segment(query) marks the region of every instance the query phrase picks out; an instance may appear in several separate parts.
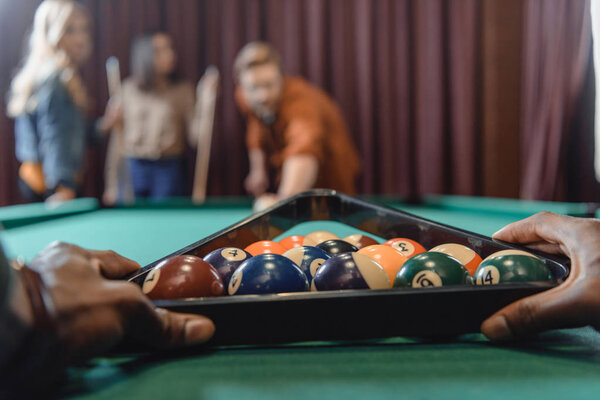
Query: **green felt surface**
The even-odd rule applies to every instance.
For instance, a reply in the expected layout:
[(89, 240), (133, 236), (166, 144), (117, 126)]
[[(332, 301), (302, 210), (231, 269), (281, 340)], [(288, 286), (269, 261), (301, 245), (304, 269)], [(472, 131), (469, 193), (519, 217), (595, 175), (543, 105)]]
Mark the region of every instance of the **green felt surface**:
[(93, 198), (80, 198), (65, 202), (53, 204), (37, 203), (10, 206), (0, 208), (0, 224), (3, 228), (8, 229), (57, 218), (96, 210), (99, 208), (99, 201)]
[(512, 213), (506, 213), (490, 212), (490, 213), (478, 211), (471, 212), (464, 210), (449, 210), (441, 208), (407, 205), (396, 205), (393, 207), (403, 211), (408, 212), (433, 221), (439, 222), (459, 228), (489, 236), (507, 224), (520, 220), (536, 213), (537, 211), (520, 215), (516, 215)]
[(543, 399), (597, 399), (600, 392), (600, 339), (596, 331), (588, 329), (547, 333), (533, 343), (519, 347), (493, 346), (478, 334), (444, 343), (427, 342), (398, 338), (375, 342), (345, 344), (341, 343), (312, 343), (266, 348), (229, 348), (203, 353), (190, 350), (168, 355), (151, 355), (140, 357), (119, 357), (98, 359), (85, 368), (73, 370), (70, 383), (62, 392), (70, 398), (85, 399), (263, 399), (293, 399), (304, 400), (308, 398), (373, 399), (508, 399), (512, 398)]
[(533, 214), (542, 210), (547, 211), (575, 216), (586, 216), (593, 211), (594, 205), (585, 203), (572, 203), (540, 201), (529, 201), (504, 198), (495, 198), (439, 195), (431, 195), (424, 198), (424, 204), (430, 207), (435, 207), (447, 210), (461, 210), (471, 212), (479, 212), (505, 214), (515, 214), (521, 216)]
[[(112, 249), (144, 265), (174, 251), (203, 238), (250, 215), (252, 203), (247, 199), (211, 199), (200, 208), (185, 200), (157, 204), (139, 204), (133, 207), (106, 209), (37, 223), (33, 226), (17, 226), (0, 235), (10, 256), (21, 256), (28, 260), (54, 240), (67, 241), (84, 247), (102, 249)], [(527, 202), (527, 207), (519, 207), (519, 201), (503, 199), (467, 198), (456, 196), (436, 196), (433, 201), (418, 205), (391, 203), (391, 199), (386, 199), (385, 203), (399, 209), (425, 218), (489, 236), (505, 225), (541, 211), (551, 209), (576, 213), (578, 205), (564, 203), (549, 207), (553, 203), (541, 202), (536, 206), (536, 202)], [(330, 230), (342, 237), (357, 232), (356, 229), (328, 221), (312, 221), (295, 227), (281, 237), (292, 234), (305, 234), (315, 230)], [(460, 200), (465, 200), (465, 206), (460, 206)], [(469, 211), (467, 206), (472, 206), (474, 211)], [(0, 216), (5, 211), (0, 207)], [(509, 211), (503, 212), (504, 207)]]
[[(125, 356), (121, 355), (95, 359), (85, 366), (71, 369), (69, 379), (57, 397), (75, 399), (283, 399), (332, 398), (354, 399), (377, 398), (442, 399), (497, 399), (518, 398), (551, 399), (597, 399), (600, 394), (600, 335), (589, 328), (569, 331), (554, 331), (521, 348), (493, 346), (478, 334), (442, 343), (435, 343), (403, 338), (357, 343), (307, 343), (265, 348), (240, 347), (212, 349), (208, 351), (190, 349), (173, 353)], [(249, 203), (222, 206), (193, 207), (183, 204), (100, 210), (7, 230), (1, 236), (9, 254), (31, 257), (51, 240), (59, 239), (94, 248), (112, 248), (144, 265), (242, 219), (250, 214)], [(465, 199), (465, 208), (453, 203), (457, 198), (447, 204), (393, 205), (423, 217), (488, 235), (506, 224), (550, 207), (545, 202), (518, 212), (506, 204), (487, 211), (491, 203), (483, 200), (479, 208), (475, 199)], [(332, 230), (342, 237), (357, 230), (326, 221), (305, 223), (294, 228), (290, 233), (307, 233), (316, 229)], [(390, 309), (390, 318), (398, 314)]]
[(250, 215), (250, 209), (230, 207), (221, 212), (217, 212), (212, 208), (166, 208), (162, 207), (158, 209), (150, 208), (108, 209), (39, 223), (34, 226), (20, 227), (5, 231), (1, 236), (9, 256), (23, 256), (27, 261), (53, 240), (58, 240), (73, 243), (86, 248), (103, 249), (111, 249), (144, 265), (195, 242), (216, 231), (234, 223)]

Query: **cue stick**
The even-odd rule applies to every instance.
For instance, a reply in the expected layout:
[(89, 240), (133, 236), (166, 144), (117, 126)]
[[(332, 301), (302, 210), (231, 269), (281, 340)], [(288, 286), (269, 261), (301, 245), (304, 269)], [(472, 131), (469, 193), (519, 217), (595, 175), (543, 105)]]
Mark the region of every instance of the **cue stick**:
[[(193, 186), (192, 197), (193, 202), (200, 204), (206, 200), (206, 196), (208, 173), (211, 149), (211, 145), (213, 132), (215, 113), (217, 90), (215, 90), (208, 99), (208, 104), (201, 104), (202, 108), (201, 120), (199, 128), (197, 140), (197, 151)], [(219, 72), (217, 68), (213, 66), (208, 66), (206, 74), (216, 74), (216, 78), (219, 79)], [(202, 95), (201, 90), (202, 78), (198, 83), (196, 96), (198, 101), (202, 101)]]
[[(133, 191), (130, 176), (125, 164), (123, 154), (123, 148), (124, 134), (122, 129), (115, 127), (110, 135), (107, 151), (105, 167), (105, 194), (111, 190), (115, 191), (116, 198), (109, 199), (116, 202), (120, 200), (125, 204), (133, 203), (134, 199)], [(106, 68), (109, 96), (114, 101), (121, 92), (121, 78), (119, 61), (116, 57), (112, 56), (106, 60)]]

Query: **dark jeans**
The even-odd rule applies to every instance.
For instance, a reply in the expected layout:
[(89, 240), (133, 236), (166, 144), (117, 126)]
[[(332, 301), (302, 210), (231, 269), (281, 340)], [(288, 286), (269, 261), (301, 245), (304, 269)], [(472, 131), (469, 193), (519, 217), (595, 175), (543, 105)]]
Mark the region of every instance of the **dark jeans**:
[(42, 202), (48, 197), (48, 193), (43, 193), (45, 194), (40, 195), (33, 190), (26, 182), (19, 177), (17, 182), (19, 191), (24, 199), (28, 202)]
[(183, 160), (180, 158), (172, 158), (156, 160), (150, 160), (132, 158), (128, 159), (135, 199), (143, 199), (148, 198), (154, 200), (164, 199), (169, 197), (182, 196), (184, 192), (183, 187)]
[[(37, 193), (23, 180), (19, 177), (17, 182), (18, 188), (22, 197), (23, 197), (25, 201), (30, 202), (43, 202), (54, 193), (50, 190), (48, 190), (43, 194), (41, 195)], [(75, 188), (76, 197), (80, 197), (82, 193), (81, 188)]]

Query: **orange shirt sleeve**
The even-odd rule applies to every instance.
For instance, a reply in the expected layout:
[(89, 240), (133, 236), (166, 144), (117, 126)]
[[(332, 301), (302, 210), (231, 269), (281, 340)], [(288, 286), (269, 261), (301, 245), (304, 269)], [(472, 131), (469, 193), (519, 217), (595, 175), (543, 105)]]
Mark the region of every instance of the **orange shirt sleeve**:
[(247, 124), (246, 139), (246, 143), (248, 150), (257, 149), (264, 149), (263, 142), (264, 144), (264, 130), (261, 124), (257, 118), (251, 115), (247, 115)]

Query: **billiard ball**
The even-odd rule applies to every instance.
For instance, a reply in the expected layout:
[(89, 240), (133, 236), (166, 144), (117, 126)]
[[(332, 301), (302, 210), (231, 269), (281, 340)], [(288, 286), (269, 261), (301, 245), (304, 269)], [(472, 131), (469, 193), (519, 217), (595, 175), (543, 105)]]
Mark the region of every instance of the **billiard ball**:
[(351, 244), (358, 248), (359, 250), (367, 246), (379, 244), (376, 240), (368, 236), (360, 234), (352, 234), (342, 239), (346, 241)]
[(403, 255), (400, 251), (390, 246), (377, 244), (375, 245), (368, 246), (358, 251), (359, 254), (363, 254), (371, 258), (381, 265), (386, 272), (390, 281), (393, 282), (397, 273), (406, 261), (408, 258)]
[(294, 235), (286, 237), (278, 242), (280, 244), (287, 250), (289, 250), (295, 247), (299, 247), (303, 245), (304, 240), (304, 236), (298, 235)]
[(525, 282), (544, 281), (552, 279), (552, 274), (544, 262), (539, 258), (529, 253), (519, 250), (504, 250), (495, 253), (489, 256), (482, 261), (474, 276), (476, 285), (485, 285), (514, 282)]
[(244, 249), (246, 251), (252, 255), (252, 256), (256, 256), (260, 254), (264, 254), (271, 253), (282, 255), (286, 250), (282, 245), (276, 242), (268, 240), (264, 240), (262, 241), (258, 241), (251, 244)]
[(414, 256), (407, 260), (396, 276), (394, 283), (394, 287), (434, 287), (465, 284), (470, 285), (474, 284), (471, 276), (464, 266), (455, 258), (444, 253), (436, 252), (425, 252)]
[(259, 254), (243, 262), (233, 274), (229, 283), (228, 291), (229, 295), (283, 293), (308, 291), (309, 286), (307, 278), (303, 271), (293, 262), (289, 259), (281, 255), (275, 254)]
[(343, 240), (336, 239), (332, 239), (323, 242), (317, 245), (316, 247), (324, 251), (330, 255), (330, 256), (334, 256), (341, 253), (352, 252), (357, 252), (358, 248), (351, 244)]
[(151, 299), (172, 299), (198, 297), (203, 297), (220, 296), (224, 294), (224, 284), (216, 269), (200, 258), (192, 255), (179, 255), (165, 259), (155, 266), (146, 276), (142, 288), (143, 293)]
[(408, 258), (413, 256), (427, 251), (421, 244), (413, 240), (406, 238), (395, 238), (387, 241), (382, 244), (392, 247), (401, 252), (404, 256)]
[(445, 244), (439, 245), (429, 250), (432, 251), (439, 252), (447, 254), (457, 259), (462, 263), (473, 277), (479, 265), (482, 261), (481, 257), (473, 250), (466, 246), (460, 244), (452, 243)]
[(311, 290), (323, 291), (328, 290), (359, 289), (389, 289), (391, 286), (389, 279), (384, 269), (375, 261), (369, 257), (358, 253), (342, 253), (329, 259), (319, 268), (314, 276)]
[(241, 263), (252, 256), (252, 255), (244, 250), (234, 247), (224, 247), (211, 252), (202, 259), (207, 262), (215, 268), (223, 280), (225, 287), (227, 287), (232, 274), (238, 268)]
[(283, 256), (288, 258), (301, 268), (307, 277), (309, 284), (312, 282), (313, 277), (318, 269), (331, 256), (321, 249), (316, 247), (308, 246), (302, 246), (300, 247), (296, 247), (285, 252)]
[(315, 231), (306, 235), (304, 240), (303, 245), (308, 246), (315, 246), (327, 240), (336, 239), (341, 239), (336, 235), (327, 231)]

